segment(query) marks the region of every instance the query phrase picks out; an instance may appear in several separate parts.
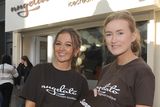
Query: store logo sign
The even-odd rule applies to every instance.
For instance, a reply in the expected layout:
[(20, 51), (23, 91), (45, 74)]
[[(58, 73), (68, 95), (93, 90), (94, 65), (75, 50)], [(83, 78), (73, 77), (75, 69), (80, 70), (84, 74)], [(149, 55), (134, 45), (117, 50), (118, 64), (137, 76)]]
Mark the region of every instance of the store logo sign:
[(95, 0), (69, 0), (68, 6), (70, 7), (75, 6), (82, 4), (85, 4), (93, 1)]
[(28, 16), (30, 11), (34, 11), (40, 9), (40, 4), (45, 3), (43, 2), (47, 2), (50, 0), (33, 0), (29, 1), (28, 3), (26, 3), (12, 7), (11, 8), (11, 12), (16, 12), (18, 16), (22, 17), (23, 18), (29, 17)]

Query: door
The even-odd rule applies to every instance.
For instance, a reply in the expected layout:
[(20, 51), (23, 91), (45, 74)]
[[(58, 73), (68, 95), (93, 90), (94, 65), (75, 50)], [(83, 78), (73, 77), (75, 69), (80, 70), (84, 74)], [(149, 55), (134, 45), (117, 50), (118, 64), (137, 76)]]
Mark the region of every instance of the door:
[(47, 36), (37, 36), (36, 38), (36, 42), (35, 46), (36, 44), (35, 49), (35, 58), (36, 64), (42, 63), (46, 63), (47, 61)]

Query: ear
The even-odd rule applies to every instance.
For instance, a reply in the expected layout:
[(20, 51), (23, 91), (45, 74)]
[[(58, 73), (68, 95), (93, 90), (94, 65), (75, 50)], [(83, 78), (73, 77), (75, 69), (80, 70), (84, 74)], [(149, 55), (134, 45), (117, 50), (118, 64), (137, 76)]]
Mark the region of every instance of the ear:
[(137, 33), (135, 31), (132, 35), (132, 39), (131, 37), (132, 41), (133, 43), (135, 41), (137, 37)]

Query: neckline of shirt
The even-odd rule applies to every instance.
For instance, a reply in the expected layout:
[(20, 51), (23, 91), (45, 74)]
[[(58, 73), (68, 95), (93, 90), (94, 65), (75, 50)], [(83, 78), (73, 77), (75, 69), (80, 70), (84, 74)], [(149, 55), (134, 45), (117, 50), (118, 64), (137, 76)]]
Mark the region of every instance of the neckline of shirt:
[(116, 60), (114, 61), (116, 69), (117, 68), (121, 68), (129, 65), (135, 62), (136, 61), (142, 59), (138, 57), (139, 58), (136, 58), (130, 61), (123, 65), (121, 65), (117, 64)]
[(72, 69), (66, 70), (61, 70), (57, 68), (51, 63), (50, 64), (50, 65), (52, 68), (53, 69), (56, 71), (61, 72), (67, 73), (72, 71)]

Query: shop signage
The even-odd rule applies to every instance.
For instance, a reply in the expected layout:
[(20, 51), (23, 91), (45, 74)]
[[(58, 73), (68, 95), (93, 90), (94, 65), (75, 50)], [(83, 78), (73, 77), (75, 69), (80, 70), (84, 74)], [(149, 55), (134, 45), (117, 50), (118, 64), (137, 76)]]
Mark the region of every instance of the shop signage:
[(88, 3), (93, 1), (95, 0), (72, 0), (70, 1), (69, 1), (68, 5), (69, 7), (76, 6), (82, 4)]
[(27, 3), (22, 4), (11, 7), (11, 12), (16, 12), (18, 16), (23, 17), (24, 18), (28, 16), (30, 11), (34, 11), (40, 9), (40, 4), (42, 4), (49, 1), (50, 0), (32, 0)]
[[(150, 6), (154, 7), (156, 4), (155, 0), (146, 0), (142, 1), (136, 0), (5, 0), (5, 30), (6, 32), (11, 31), (21, 30), (23, 29), (36, 27), (41, 26), (48, 26), (48, 25), (65, 21), (71, 21), (77, 19), (77, 20), (82, 18), (91, 17), (97, 15), (104, 14), (113, 11), (118, 11), (126, 9), (132, 9), (141, 7), (142, 8), (146, 8)], [(122, 5), (117, 5), (117, 4), (121, 4)]]

